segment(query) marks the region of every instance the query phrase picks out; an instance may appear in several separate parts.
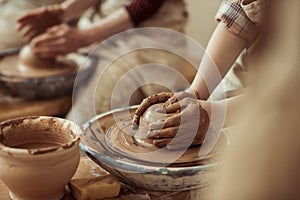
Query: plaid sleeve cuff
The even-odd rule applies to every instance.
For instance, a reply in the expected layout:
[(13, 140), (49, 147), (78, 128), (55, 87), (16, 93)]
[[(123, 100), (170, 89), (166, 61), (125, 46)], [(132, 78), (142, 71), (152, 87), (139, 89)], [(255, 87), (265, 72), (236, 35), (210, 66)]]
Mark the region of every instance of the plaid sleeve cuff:
[(221, 5), (216, 15), (217, 22), (218, 21), (222, 23), (223, 23), (228, 30), (236, 35), (245, 39), (249, 41), (251, 41), (257, 37), (258, 33), (258, 27), (248, 18), (241, 5), (237, 2), (230, 1), (226, 0)]

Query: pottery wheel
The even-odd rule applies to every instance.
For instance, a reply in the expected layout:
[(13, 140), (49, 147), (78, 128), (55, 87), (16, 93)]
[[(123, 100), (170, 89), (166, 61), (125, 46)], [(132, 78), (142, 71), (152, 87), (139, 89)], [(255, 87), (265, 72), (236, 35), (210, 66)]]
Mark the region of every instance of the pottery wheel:
[(224, 141), (224, 138), (221, 137), (218, 143), (212, 151), (208, 155), (201, 157), (198, 156), (201, 146), (193, 146), (186, 150), (182, 151), (171, 151), (166, 148), (159, 148), (153, 145), (152, 144), (151, 140), (141, 136), (145, 130), (138, 129), (137, 132), (133, 131), (132, 128), (131, 118), (129, 119), (124, 119), (120, 121), (115, 124), (106, 132), (105, 137), (105, 142), (109, 147), (113, 151), (121, 156), (124, 156), (131, 159), (138, 160), (143, 162), (160, 163), (164, 163), (171, 159), (169, 158), (175, 158), (172, 162), (173, 165), (189, 166), (191, 165), (200, 164), (204, 161), (212, 158), (216, 156), (218, 150)]
[(3, 76), (9, 77), (30, 78), (39, 78), (64, 75), (77, 71), (77, 65), (71, 61), (64, 58), (62, 58), (56, 59), (52, 66), (29, 67), (23, 66), (19, 62), (19, 60), (18, 55), (12, 55), (4, 58), (0, 60), (0, 74)]

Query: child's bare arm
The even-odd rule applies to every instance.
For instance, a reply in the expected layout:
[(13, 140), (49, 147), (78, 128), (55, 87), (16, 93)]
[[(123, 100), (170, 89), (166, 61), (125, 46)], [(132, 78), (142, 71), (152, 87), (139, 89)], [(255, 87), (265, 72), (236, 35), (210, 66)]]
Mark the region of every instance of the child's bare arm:
[[(199, 69), (195, 78), (194, 79), (190, 89), (192, 89), (198, 97), (198, 98), (206, 100), (215, 87), (217, 86), (233, 64), (242, 51), (249, 45), (249, 41), (246, 40), (234, 34), (227, 29), (223, 24), (219, 24), (211, 37), (209, 42), (205, 53), (200, 64)], [(216, 72), (216, 66), (219, 73), (218, 75)]]

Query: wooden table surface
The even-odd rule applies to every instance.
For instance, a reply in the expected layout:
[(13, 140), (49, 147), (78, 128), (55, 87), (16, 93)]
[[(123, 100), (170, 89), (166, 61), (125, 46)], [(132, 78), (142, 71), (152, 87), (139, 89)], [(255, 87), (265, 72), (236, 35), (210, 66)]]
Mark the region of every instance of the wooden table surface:
[[(167, 192), (169, 193), (161, 192), (153, 192), (135, 188), (126, 185), (122, 185), (121, 191), (119, 196), (115, 198), (110, 198), (106, 200), (132, 200), (130, 199), (139, 200), (189, 200), (200, 199), (199, 194), (205, 193), (205, 188), (195, 190), (179, 192)], [(106, 174), (106, 172), (96, 164), (87, 157), (85, 156), (81, 158), (80, 164), (73, 178), (78, 178), (83, 177), (87, 178), (89, 177), (100, 176)], [(6, 186), (0, 181), (0, 200), (9, 200), (9, 192)], [(73, 196), (72, 196), (69, 191), (66, 187), (66, 195), (62, 200), (75, 200)], [(203, 194), (201, 196), (201, 200), (203, 199)]]
[(7, 96), (0, 92), (0, 122), (10, 119), (18, 117), (33, 115), (59, 116), (64, 115), (70, 108), (72, 104), (72, 97), (69, 95), (58, 98), (46, 100), (25, 100), (18, 98), (14, 98)]

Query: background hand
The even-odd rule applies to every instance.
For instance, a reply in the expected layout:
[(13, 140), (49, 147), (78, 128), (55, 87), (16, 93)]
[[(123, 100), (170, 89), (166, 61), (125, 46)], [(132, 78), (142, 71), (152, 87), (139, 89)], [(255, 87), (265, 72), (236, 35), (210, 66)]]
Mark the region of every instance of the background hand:
[(32, 38), (45, 32), (49, 27), (62, 23), (62, 19), (63, 11), (59, 5), (51, 5), (53, 6), (42, 7), (29, 12), (22, 16), (17, 20), (19, 24), (17, 28), (18, 32), (24, 29), (26, 29), (23, 34), (23, 36), (29, 39), (33, 39)]
[(181, 100), (174, 103), (168, 105), (163, 108), (166, 113), (174, 113), (164, 121), (159, 121), (151, 123), (147, 135), (148, 138), (153, 139), (153, 145), (160, 147), (166, 146), (170, 150), (176, 150), (190, 147), (186, 145), (197, 145), (202, 143), (204, 139), (209, 126), (209, 116), (206, 110), (204, 110), (200, 104), (201, 101), (190, 97), (186, 97)]
[(77, 51), (78, 48), (85, 46), (88, 44), (87, 39), (88, 41), (87, 31), (72, 28), (65, 24), (61, 24), (63, 25), (54, 26), (50, 28), (43, 34), (39, 36), (38, 36), (32, 40), (31, 45), (32, 51), (36, 54), (41, 57), (53, 57), (57, 55), (64, 54)]

